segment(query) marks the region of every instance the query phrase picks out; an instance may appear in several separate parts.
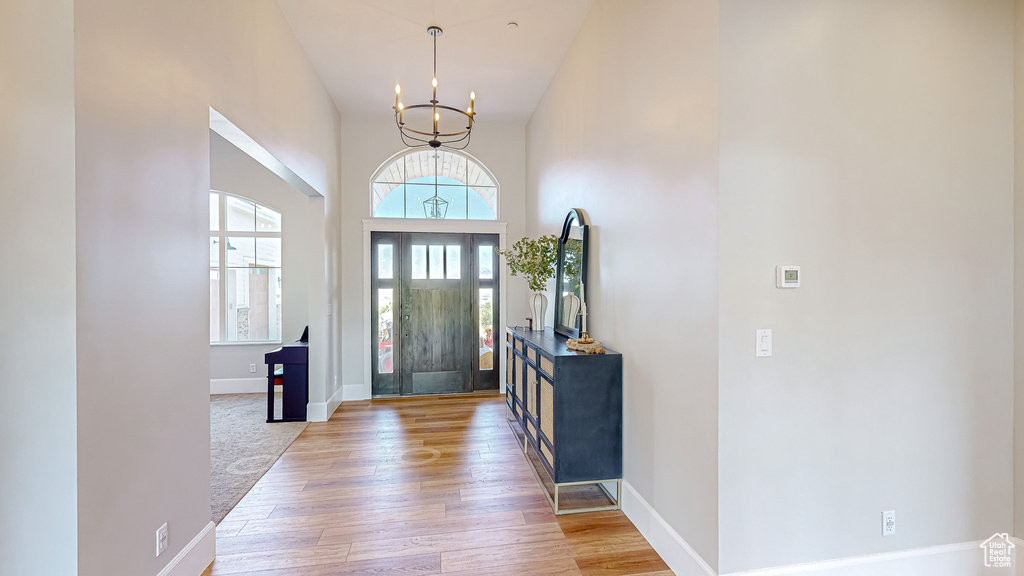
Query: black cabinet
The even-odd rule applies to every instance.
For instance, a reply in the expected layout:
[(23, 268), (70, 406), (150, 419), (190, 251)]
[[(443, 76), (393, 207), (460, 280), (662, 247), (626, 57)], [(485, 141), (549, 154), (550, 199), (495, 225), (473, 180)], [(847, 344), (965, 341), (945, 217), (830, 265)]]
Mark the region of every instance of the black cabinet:
[[(306, 339), (308, 328), (300, 340), (265, 354), (265, 360), (268, 371), (268, 423), (279, 422), (305, 422), (307, 417), (308, 391), (308, 343)], [(276, 376), (282, 376), (282, 418), (275, 420), (275, 393), (274, 386)], [(282, 374), (276, 374), (275, 366), (279, 364), (283, 366)]]
[[(553, 485), (553, 490), (546, 490), (556, 514), (613, 509), (619, 509), (622, 472), (622, 355), (610, 350), (605, 354), (584, 354), (566, 349), (567, 338), (550, 330), (536, 331), (520, 328), (508, 328), (506, 334), (506, 400), (509, 412), (524, 436), (524, 450), (528, 455), (532, 447), (537, 458), (531, 461), (536, 471), (538, 461), (550, 482), (538, 476), (542, 483)], [(601, 505), (588, 505), (581, 509), (562, 509), (559, 504), (559, 496), (566, 486), (591, 485), (592, 490), (598, 487), (606, 494), (608, 503)], [(614, 484), (614, 494), (607, 488)]]

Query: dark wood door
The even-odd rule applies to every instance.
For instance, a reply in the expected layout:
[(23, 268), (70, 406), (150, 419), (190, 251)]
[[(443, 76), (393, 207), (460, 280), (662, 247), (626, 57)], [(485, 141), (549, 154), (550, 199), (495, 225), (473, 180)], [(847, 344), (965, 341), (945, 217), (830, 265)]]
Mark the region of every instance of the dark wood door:
[(401, 233), (374, 233), (371, 238), (372, 307), (374, 348), (373, 395), (460, 393), (497, 388), (497, 371), (493, 358), (493, 327), (499, 325), (497, 314), (498, 292), (496, 252), (497, 237), (492, 235)]

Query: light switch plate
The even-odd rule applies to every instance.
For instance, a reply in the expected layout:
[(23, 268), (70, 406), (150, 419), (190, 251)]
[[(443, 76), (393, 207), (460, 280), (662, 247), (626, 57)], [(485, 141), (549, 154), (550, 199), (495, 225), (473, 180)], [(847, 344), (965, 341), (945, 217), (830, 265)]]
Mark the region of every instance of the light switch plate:
[(166, 550), (168, 543), (168, 526), (165, 522), (156, 532), (156, 556), (158, 557)]
[(755, 350), (755, 357), (772, 357), (772, 329), (756, 329)]

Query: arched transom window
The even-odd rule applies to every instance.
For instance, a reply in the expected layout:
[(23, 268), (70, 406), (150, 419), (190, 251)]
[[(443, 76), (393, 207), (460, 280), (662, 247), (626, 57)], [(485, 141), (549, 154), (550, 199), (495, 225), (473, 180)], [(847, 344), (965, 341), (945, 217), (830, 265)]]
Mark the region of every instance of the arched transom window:
[(498, 215), (498, 184), (487, 168), (467, 154), (454, 151), (426, 150), (417, 149), (404, 152), (393, 157), (378, 170), (371, 182), (372, 216), (382, 218), (419, 218), (497, 220)]

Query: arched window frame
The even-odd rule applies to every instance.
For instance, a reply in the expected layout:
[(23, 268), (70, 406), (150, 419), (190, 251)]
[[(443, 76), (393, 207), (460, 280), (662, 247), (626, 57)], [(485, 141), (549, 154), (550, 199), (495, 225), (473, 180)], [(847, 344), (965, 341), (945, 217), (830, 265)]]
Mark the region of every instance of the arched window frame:
[[(493, 218), (476, 219), (468, 217), (468, 204), (466, 218), (446, 218), (447, 220), (460, 219), (488, 221), (498, 221), (500, 217), (500, 184), (485, 164), (470, 154), (463, 151), (451, 150), (427, 150), (420, 148), (410, 148), (398, 152), (387, 159), (375, 170), (369, 181), (369, 213), (373, 219), (427, 219), (425, 214), (410, 215), (407, 210), (403, 217), (377, 216), (378, 208), (385, 198), (394, 193), (399, 186), (403, 186), (418, 178), (434, 175), (432, 163), (417, 162), (417, 169), (408, 169), (407, 163), (411, 157), (436, 153), (450, 155), (449, 158), (463, 162), (465, 166), (465, 177), (459, 178), (462, 173), (459, 166), (443, 162), (438, 175), (455, 180), (466, 186), (468, 203), (468, 189), (471, 189), (485, 201), (493, 213)], [(403, 188), (403, 203), (408, 209), (409, 203)], [(493, 198), (488, 198), (485, 192), (493, 188)], [(401, 162), (405, 166), (401, 169), (393, 168)]]

